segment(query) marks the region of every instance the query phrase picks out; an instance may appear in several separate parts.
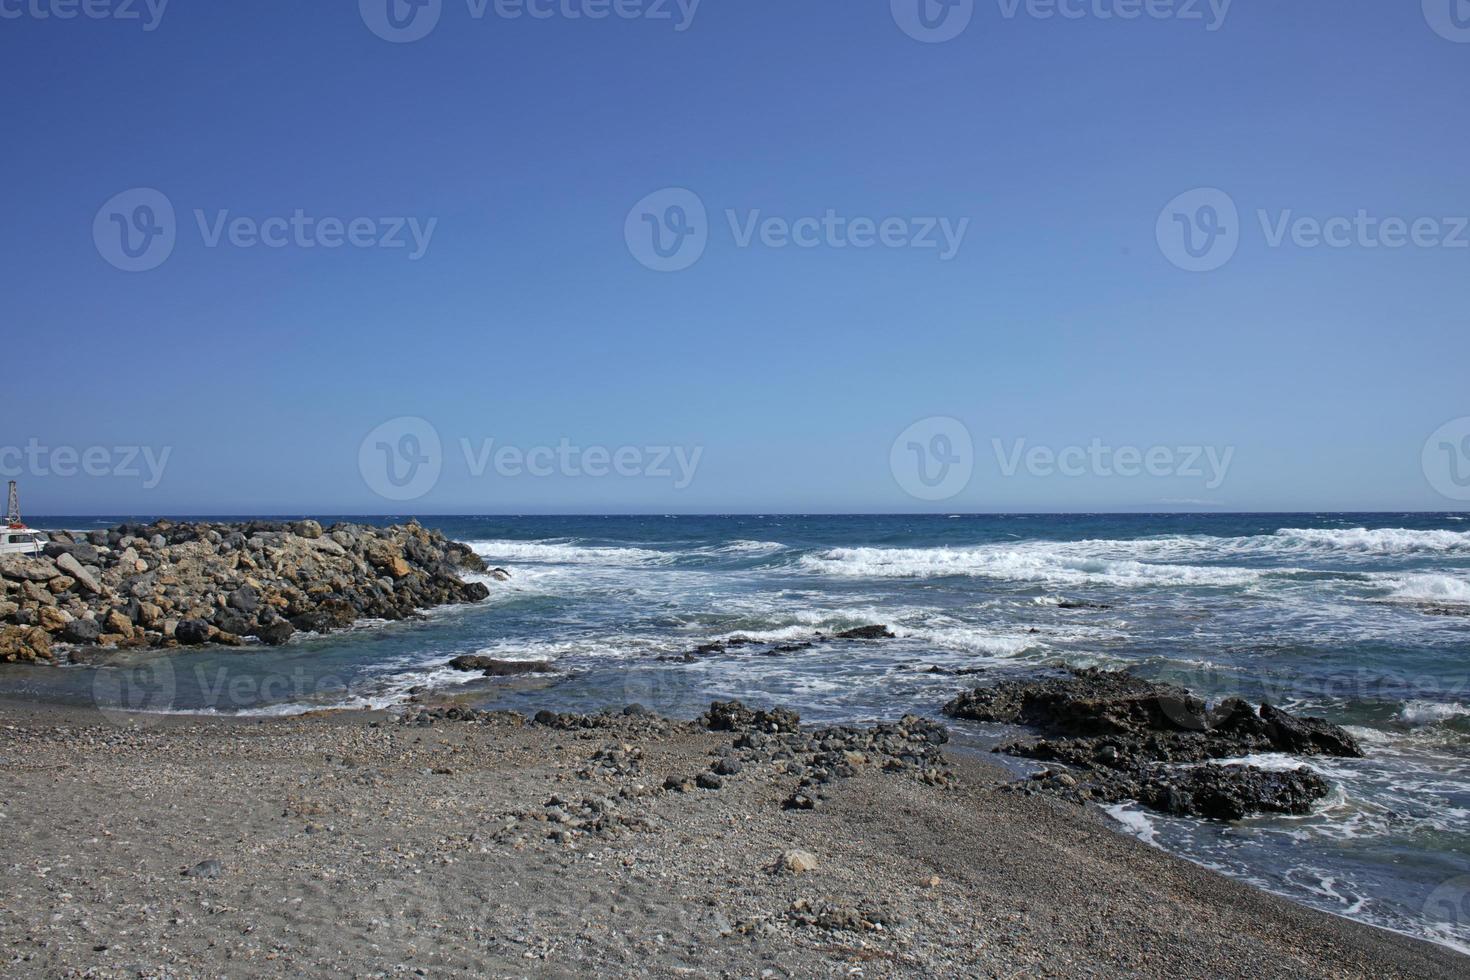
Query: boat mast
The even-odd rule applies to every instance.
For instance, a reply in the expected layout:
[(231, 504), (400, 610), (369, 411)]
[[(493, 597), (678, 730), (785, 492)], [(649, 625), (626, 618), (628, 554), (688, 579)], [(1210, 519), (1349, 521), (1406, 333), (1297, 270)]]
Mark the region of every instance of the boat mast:
[(18, 497), (17, 481), (11, 480), (8, 486), (8, 516), (7, 523), (13, 527), (21, 526), (21, 520)]

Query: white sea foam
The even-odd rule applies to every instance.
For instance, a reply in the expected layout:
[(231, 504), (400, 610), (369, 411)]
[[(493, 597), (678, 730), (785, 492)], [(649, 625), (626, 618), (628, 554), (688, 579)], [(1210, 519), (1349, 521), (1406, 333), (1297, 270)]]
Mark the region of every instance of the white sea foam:
[(510, 564), (518, 562), (577, 565), (598, 565), (626, 567), (668, 564), (678, 556), (674, 553), (631, 547), (613, 547), (580, 545), (571, 540), (553, 539), (536, 541), (480, 540), (467, 542), (475, 553), (485, 559)]
[(986, 545), (962, 548), (839, 548), (803, 557), (800, 564), (809, 571), (842, 578), (925, 578), (962, 576), (1063, 585), (1103, 584), (1124, 587), (1189, 586), (1240, 586), (1254, 583), (1269, 573), (1254, 569), (1149, 563), (1127, 558), (1108, 557), (1094, 548), (1099, 542), (1032, 542), (1017, 546)]
[(1378, 555), (1430, 552), (1435, 553), (1470, 551), (1470, 533), (1445, 530), (1416, 530), (1397, 528), (1373, 529), (1302, 529), (1289, 528), (1278, 530), (1274, 536), (1289, 544), (1338, 550), (1368, 552)]
[(1382, 576), (1382, 582), (1393, 589), (1392, 598), (1414, 601), (1435, 602), (1453, 604), (1470, 604), (1470, 580), (1445, 574), (1422, 573), (1398, 576)]
[(785, 545), (779, 542), (752, 540), (735, 540), (714, 550), (719, 553), (730, 554), (759, 555), (769, 554), (786, 549)]
[(1452, 718), (1470, 716), (1470, 707), (1456, 702), (1444, 703), (1419, 700), (1410, 700), (1404, 704), (1398, 715), (1399, 720), (1411, 726), (1420, 726), (1436, 724)]
[(1147, 844), (1158, 847), (1158, 829), (1153, 820), (1133, 804), (1123, 803), (1106, 807), (1105, 812), (1121, 824), (1125, 831)]

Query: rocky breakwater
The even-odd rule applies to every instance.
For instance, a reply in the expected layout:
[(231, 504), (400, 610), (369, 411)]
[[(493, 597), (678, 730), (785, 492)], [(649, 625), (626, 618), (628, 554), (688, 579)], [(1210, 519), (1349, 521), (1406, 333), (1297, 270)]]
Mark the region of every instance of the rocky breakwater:
[(1004, 683), (967, 691), (943, 707), (951, 717), (1036, 727), (1047, 737), (1015, 741), (996, 747), (998, 752), (1063, 764), (1066, 769), (1043, 771), (1016, 786), (1026, 791), (1052, 792), (1075, 800), (1112, 803), (1131, 800), (1170, 814), (1234, 820), (1256, 812), (1303, 814), (1330, 791), (1326, 780), (1306, 766), (1283, 770), (1219, 761), (1262, 753), (1315, 756), (1361, 757), (1361, 748), (1348, 732), (1322, 719), (1296, 716), (1266, 703), (1255, 708), (1240, 698), (1229, 698), (1212, 707), (1183, 688), (1151, 682), (1126, 673), (1091, 669), (1074, 671), (1062, 678)]
[(486, 584), (463, 581), (462, 572), (485, 572), (484, 562), (468, 548), (414, 523), (384, 528), (338, 522), (325, 530), (318, 522), (193, 523), (162, 520), (148, 525), (128, 524), (82, 534), (51, 532), (42, 556), (0, 555), (0, 662), (55, 660), (57, 644), (130, 648), (242, 644), (248, 637), (273, 646), (285, 643), (297, 631), (325, 633), (365, 618), (400, 620), (428, 607), (481, 600), (490, 593)]

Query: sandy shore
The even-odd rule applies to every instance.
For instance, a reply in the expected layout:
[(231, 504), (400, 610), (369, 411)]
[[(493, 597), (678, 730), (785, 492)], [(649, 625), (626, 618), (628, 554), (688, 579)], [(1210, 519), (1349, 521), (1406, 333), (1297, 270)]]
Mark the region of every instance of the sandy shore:
[[(709, 976), (1464, 976), (1470, 962), (1452, 951), (1314, 912), (1195, 867), (1115, 832), (1095, 810), (999, 789), (1010, 777), (984, 760), (948, 753), (954, 779), (945, 786), (859, 758), (853, 776), (831, 782), (816, 810), (782, 809), (797, 781), (778, 764), (746, 764), (713, 789), (664, 790), (666, 776), (691, 777), (731, 750), (733, 734), (633, 717), (590, 729), (443, 721), (424, 728), (366, 714), (243, 721), (144, 718), (141, 725), (84, 711), (0, 703), (0, 824), (5, 836), (0, 898), (0, 971), (9, 976), (179, 977), (264, 975)], [(817, 867), (793, 872), (782, 860), (791, 850), (807, 851)]]

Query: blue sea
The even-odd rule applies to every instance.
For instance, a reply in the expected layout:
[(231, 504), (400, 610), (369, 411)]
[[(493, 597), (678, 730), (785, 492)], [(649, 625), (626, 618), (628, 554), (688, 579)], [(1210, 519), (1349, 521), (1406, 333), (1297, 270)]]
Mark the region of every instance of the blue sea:
[[(483, 604), (435, 610), (420, 621), (364, 625), (334, 637), (299, 638), (284, 648), (121, 656), (109, 667), (8, 668), (0, 672), (0, 694), (60, 701), (120, 703), (160, 712), (287, 714), (333, 704), (384, 706), (404, 701), (412, 688), (471, 691), (484, 706), (586, 711), (638, 701), (662, 713), (691, 718), (713, 698), (791, 706), (810, 722), (871, 721), (913, 712), (933, 716), (962, 686), (1072, 665), (1124, 667), (1216, 697), (1239, 694), (1346, 724), (1365, 744), (1367, 759), (1311, 761), (1334, 785), (1333, 795), (1310, 817), (1263, 817), (1232, 825), (1166, 818), (1127, 805), (1110, 810), (1121, 831), (1308, 905), (1470, 951), (1470, 521), (1457, 514), (1282, 514), (1267, 515), (532, 517), (448, 517), (423, 519), (513, 574)], [(875, 622), (889, 625), (900, 638), (882, 643), (835, 643), (778, 655), (751, 646), (686, 664), (679, 657), (702, 643), (735, 636), (787, 641)], [(556, 662), (558, 673), (541, 681), (486, 681), (444, 667), (449, 658), (465, 653)], [(1016, 731), (958, 722), (958, 744), (981, 752)], [(48, 518), (35, 525), (91, 529), (121, 518)], [(1295, 766), (1298, 760), (1265, 756), (1249, 760), (1261, 766)]]

